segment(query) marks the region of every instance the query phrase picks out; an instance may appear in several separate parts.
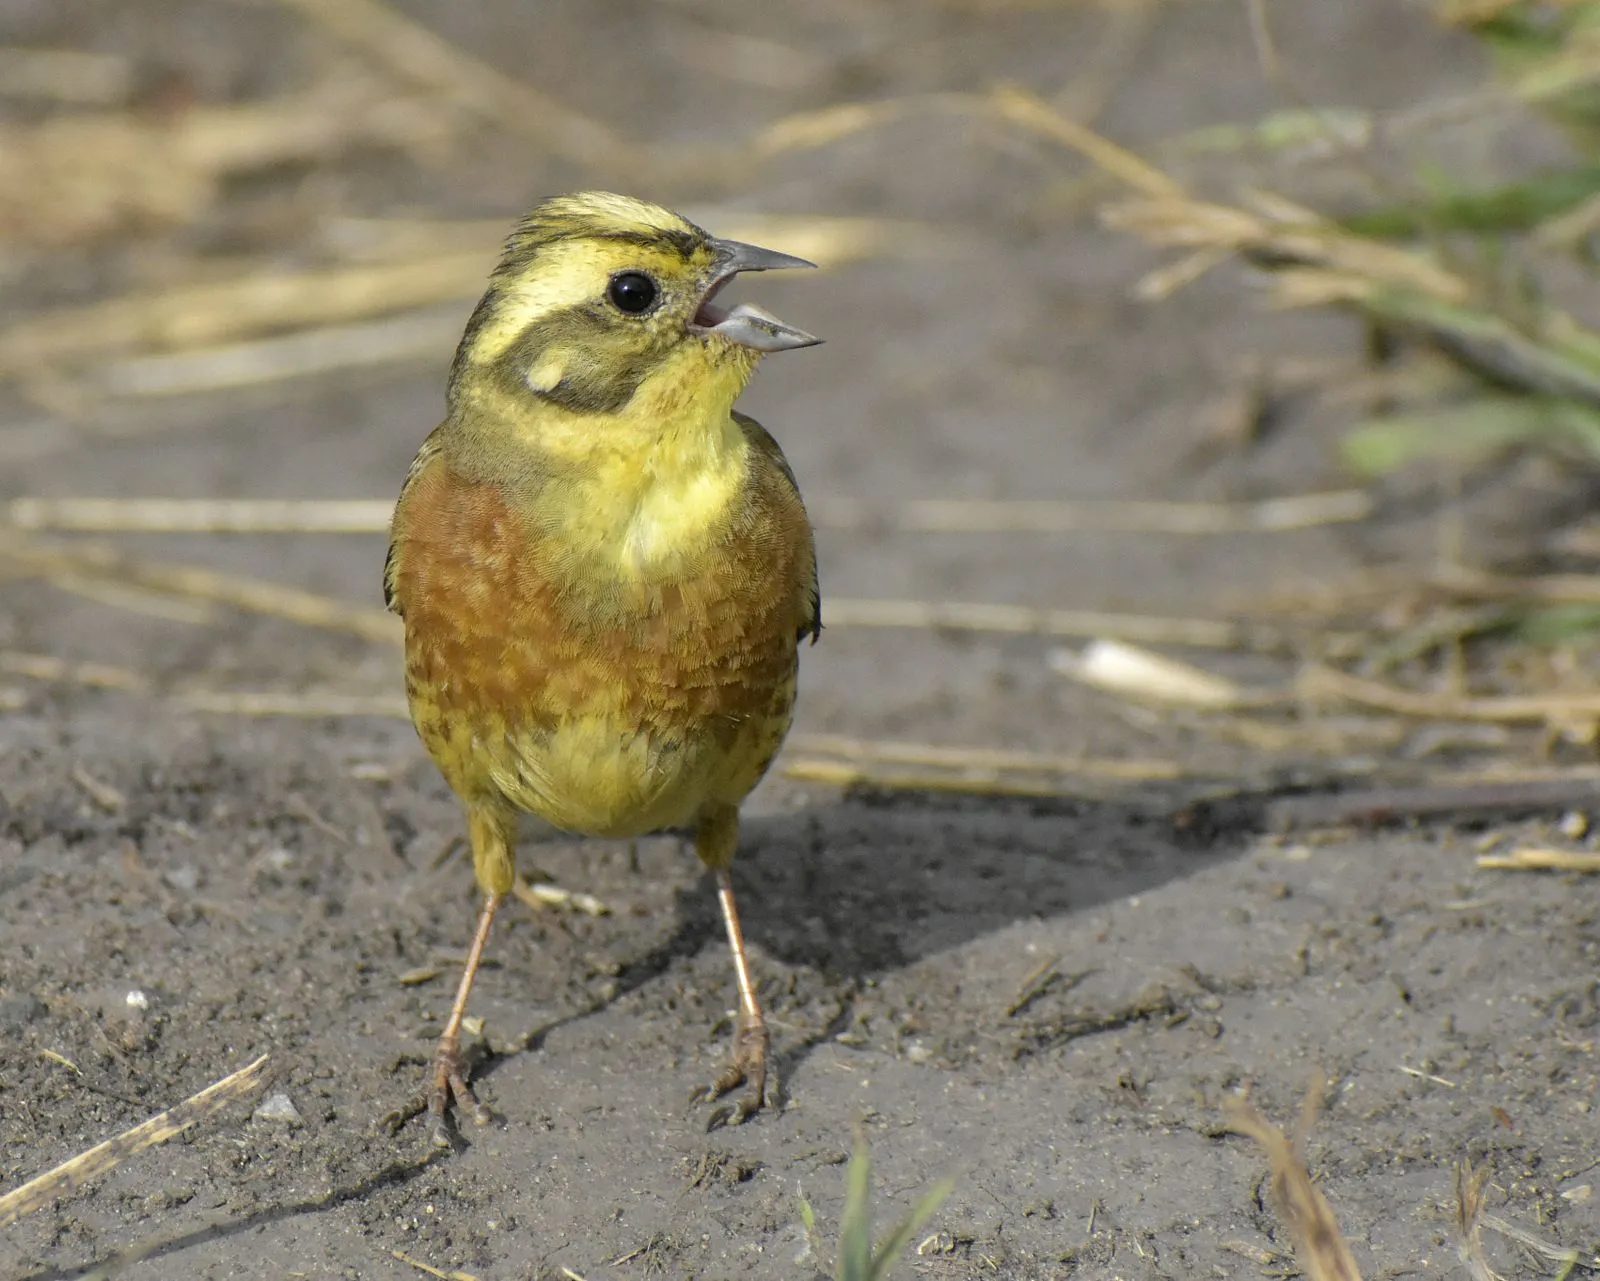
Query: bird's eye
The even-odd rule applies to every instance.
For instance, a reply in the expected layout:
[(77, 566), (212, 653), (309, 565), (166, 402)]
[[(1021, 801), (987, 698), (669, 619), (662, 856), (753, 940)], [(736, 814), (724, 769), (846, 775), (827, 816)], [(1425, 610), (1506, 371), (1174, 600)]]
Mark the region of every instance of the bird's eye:
[(643, 314), (654, 304), (658, 295), (657, 284), (647, 275), (640, 272), (623, 272), (611, 279), (609, 294), (611, 301), (623, 312), (635, 315)]

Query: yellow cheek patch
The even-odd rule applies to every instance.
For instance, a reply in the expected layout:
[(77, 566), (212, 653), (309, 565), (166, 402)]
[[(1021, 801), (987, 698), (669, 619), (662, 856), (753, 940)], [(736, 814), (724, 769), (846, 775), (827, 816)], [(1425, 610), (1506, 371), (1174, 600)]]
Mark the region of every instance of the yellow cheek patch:
[(545, 356), (526, 373), (525, 380), (530, 390), (536, 393), (548, 393), (558, 385), (567, 372), (567, 366), (564, 358), (555, 354)]

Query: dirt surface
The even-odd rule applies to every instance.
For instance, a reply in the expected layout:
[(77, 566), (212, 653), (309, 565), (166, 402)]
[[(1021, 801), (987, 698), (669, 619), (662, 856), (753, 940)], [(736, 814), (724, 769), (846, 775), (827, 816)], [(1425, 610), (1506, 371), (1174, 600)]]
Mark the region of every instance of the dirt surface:
[[(523, 870), (604, 899), (609, 916), (506, 910), (472, 1008), (486, 1022), (480, 1088), (502, 1120), (440, 1156), (415, 1120), (391, 1136), (378, 1123), (417, 1092), (477, 909), (454, 803), (403, 722), (250, 720), (187, 714), (166, 701), (15, 680), (0, 722), (0, 1185), (12, 1186), (262, 1055), (299, 1119), (251, 1119), (248, 1103), (0, 1233), (0, 1275), (42, 1281), (113, 1263), (131, 1278), (421, 1277), (394, 1253), (477, 1277), (807, 1277), (826, 1270), (799, 1225), (802, 1193), (834, 1239), (854, 1128), (871, 1144), (884, 1223), (942, 1176), (956, 1185), (902, 1276), (1249, 1276), (1287, 1267), (1287, 1239), (1262, 1197), (1260, 1152), (1221, 1131), (1222, 1104), (1245, 1081), (1269, 1112), (1290, 1117), (1318, 1065), (1334, 1083), (1308, 1153), (1368, 1275), (1454, 1272), (1452, 1167), (1465, 1157), (1492, 1162), (1491, 1209), (1551, 1242), (1593, 1251), (1599, 925), (1593, 884), (1475, 871), (1477, 834), (1436, 830), (1295, 845), (1242, 829), (1186, 837), (1173, 826), (1173, 790), (1129, 788), (1067, 803), (849, 794), (772, 779), (754, 796), (736, 879), (783, 1069), (783, 1108), (712, 1133), (690, 1091), (713, 1077), (728, 1048), (733, 979), (709, 887), (677, 837), (644, 840), (635, 872), (623, 846), (533, 834)], [(1127, 299), (1145, 252), (1051, 203), (1079, 167), (982, 124), (916, 114), (898, 125), (760, 168), (702, 207), (916, 219), (937, 235), (847, 270), (745, 288), (829, 344), (768, 362), (745, 404), (779, 436), (808, 496), (1241, 497), (1334, 484), (1332, 420), (1301, 413), (1259, 451), (1205, 470), (1184, 467), (1242, 355), (1353, 355), (1354, 331), (1322, 317), (1263, 317), (1224, 279), (1154, 309)], [(784, 113), (842, 100), (1019, 82), (1049, 94), (1091, 72), (1107, 16), (1076, 5), (574, 1), (536, 5), (432, 1), (406, 9), (466, 48), (634, 136), (729, 141)], [(50, 419), (19, 399), (0, 405), (1, 494), (390, 497), (440, 410), (446, 347), (430, 362), (291, 388)], [(1377, 535), (1327, 532), (1232, 538), (936, 536), (828, 529), (820, 535), (823, 593), (1211, 613), (1230, 595), (1311, 581), (1360, 563)], [(1120, 756), (1177, 756), (1223, 773), (1261, 764), (1069, 685), (1047, 667), (1048, 643), (838, 628), (805, 654), (799, 730)], [(130, 248), (8, 261), (7, 315), (160, 277), (174, 252), (296, 251), (327, 213), (502, 217), (587, 176), (489, 128), (425, 163), (376, 154), (241, 182), (197, 229)], [(224, 611), (187, 622), (12, 579), (0, 593), (0, 648), (123, 665), (162, 681), (199, 673), (232, 688), (399, 690), (392, 649)], [(121, 50), (219, 100), (293, 91), (331, 58), (327, 39), (271, 4), (55, 2), (5, 5), (0, 42)], [(1098, 123), (1132, 145), (1281, 104), (1255, 68), (1241, 6), (1199, 2), (1163, 8)], [(1283, 53), (1314, 100), (1382, 106), (1475, 84), (1476, 53), (1435, 28), (1421, 7), (1374, 2), (1295, 7)], [(383, 548), (378, 538), (128, 538), (140, 554), (214, 565), (376, 605)], [(1501, 1268), (1524, 1275), (1551, 1266), (1493, 1240)], [(1053, 960), (1062, 976), (1016, 1009), (1025, 982)]]

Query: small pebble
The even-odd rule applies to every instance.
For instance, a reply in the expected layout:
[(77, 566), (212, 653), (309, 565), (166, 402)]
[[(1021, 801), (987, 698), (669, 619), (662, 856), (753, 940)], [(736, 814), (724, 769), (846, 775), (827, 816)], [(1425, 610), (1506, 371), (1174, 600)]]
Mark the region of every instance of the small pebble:
[(125, 997), (125, 1003), (130, 1009), (140, 1012), (148, 1011), (151, 1004), (147, 995), (141, 988), (128, 991)]
[(266, 1097), (255, 1109), (252, 1115), (252, 1120), (269, 1122), (283, 1122), (293, 1124), (302, 1123), (302, 1117), (286, 1093), (279, 1092)]
[(1582, 839), (1588, 833), (1590, 826), (1590, 820), (1588, 815), (1579, 811), (1569, 811), (1560, 821), (1559, 829), (1564, 836), (1572, 840)]
[(163, 880), (171, 887), (182, 892), (192, 893), (200, 886), (200, 872), (197, 866), (184, 864), (169, 869), (162, 873)]

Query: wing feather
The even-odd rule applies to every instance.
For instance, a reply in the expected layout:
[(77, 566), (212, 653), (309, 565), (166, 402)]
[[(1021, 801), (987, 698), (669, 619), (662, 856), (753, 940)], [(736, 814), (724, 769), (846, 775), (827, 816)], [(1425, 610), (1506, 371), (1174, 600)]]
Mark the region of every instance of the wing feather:
[(404, 603), (400, 598), (398, 587), (400, 558), (403, 553), (405, 519), (404, 514), (408, 499), (418, 479), (441, 451), (440, 428), (433, 431), (422, 443), (408, 470), (397, 501), (391, 523), (390, 540), (386, 555), (383, 573), (383, 594), (386, 608), (400, 617), (404, 615)]
[(764, 459), (780, 477), (806, 529), (807, 554), (810, 566), (808, 580), (805, 585), (804, 622), (798, 630), (797, 640), (809, 636), (813, 644), (823, 628), (820, 591), (814, 541), (794, 473), (775, 438), (753, 417), (736, 410), (732, 415), (760, 457)]

